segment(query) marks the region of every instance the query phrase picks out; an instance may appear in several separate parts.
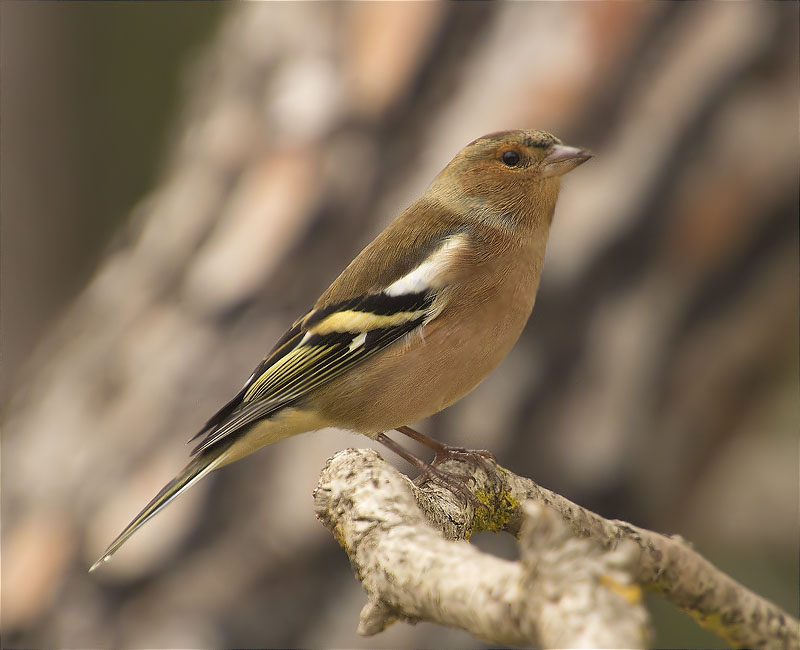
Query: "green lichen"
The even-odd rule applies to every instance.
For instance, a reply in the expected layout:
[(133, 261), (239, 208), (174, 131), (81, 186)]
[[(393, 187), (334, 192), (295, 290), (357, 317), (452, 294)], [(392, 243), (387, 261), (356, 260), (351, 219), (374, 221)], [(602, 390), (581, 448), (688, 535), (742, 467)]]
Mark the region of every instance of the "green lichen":
[(734, 623), (726, 623), (719, 613), (713, 613), (707, 614), (694, 609), (688, 608), (684, 610), (702, 627), (714, 633), (735, 647), (741, 647), (737, 639), (739, 626)]
[(346, 541), (342, 525), (337, 523), (331, 531), (336, 542), (349, 554), (349, 550)]
[(485, 531), (500, 532), (505, 529), (514, 514), (518, 512), (520, 505), (519, 500), (513, 497), (509, 491), (503, 490), (499, 496), (484, 490), (476, 490), (475, 495), (485, 507), (476, 509), (471, 529), (467, 532), (467, 540), (474, 533)]
[(600, 577), (600, 584), (604, 586), (622, 598), (628, 603), (632, 605), (636, 605), (640, 603), (642, 599), (642, 588), (637, 584), (622, 584), (607, 574)]
[[(720, 613), (705, 613), (697, 609), (685, 606), (678, 605), (680, 609), (690, 616), (702, 627), (715, 634), (726, 641), (734, 647), (740, 647), (741, 643), (737, 640), (740, 630), (740, 626), (733, 622), (726, 622)], [(645, 585), (646, 589), (651, 592), (668, 598), (671, 590), (669, 581), (664, 579), (657, 580)]]

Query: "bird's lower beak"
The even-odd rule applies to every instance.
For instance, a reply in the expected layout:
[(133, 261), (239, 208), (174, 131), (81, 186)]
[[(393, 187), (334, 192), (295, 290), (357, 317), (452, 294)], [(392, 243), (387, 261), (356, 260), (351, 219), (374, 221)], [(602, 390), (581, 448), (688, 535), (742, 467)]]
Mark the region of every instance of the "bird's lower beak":
[(583, 163), (594, 155), (590, 152), (584, 149), (558, 144), (553, 146), (552, 151), (544, 158), (543, 165), (543, 175), (547, 177), (560, 176), (570, 171)]

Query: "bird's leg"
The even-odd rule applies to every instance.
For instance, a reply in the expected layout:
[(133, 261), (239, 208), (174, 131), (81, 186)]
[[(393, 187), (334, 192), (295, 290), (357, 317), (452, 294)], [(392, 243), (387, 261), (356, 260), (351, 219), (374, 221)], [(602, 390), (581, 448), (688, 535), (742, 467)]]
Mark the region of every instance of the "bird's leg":
[(447, 445), (429, 437), (407, 426), (402, 426), (395, 429), (399, 432), (434, 450), (435, 456), (431, 464), (435, 466), (449, 459), (460, 460), (470, 460), (477, 464), (488, 475), (494, 475), (494, 471), (486, 461), (489, 460), (496, 462), (495, 456), (487, 450), (472, 450), (460, 447), (455, 447)]
[(437, 481), (445, 486), (456, 494), (460, 495), (476, 507), (486, 507), (473, 493), (468, 487), (466, 478), (445, 472), (419, 459), (383, 433), (379, 433), (375, 439), (416, 468), (422, 476), (430, 480)]
[(429, 465), (406, 450), (401, 446), (383, 433), (379, 433), (375, 439), (384, 445), (396, 454), (408, 462), (421, 473), (425, 473), (430, 467)]
[(407, 426), (402, 426), (395, 429), (399, 432), (434, 450), (435, 456), (430, 465), (435, 466), (449, 459), (458, 460), (465, 462), (470, 462), (477, 466), (500, 488), (501, 481), (497, 474), (496, 468), (491, 466), (486, 460), (490, 460), (496, 463), (496, 458), (489, 450), (475, 450), (447, 445), (425, 435)]

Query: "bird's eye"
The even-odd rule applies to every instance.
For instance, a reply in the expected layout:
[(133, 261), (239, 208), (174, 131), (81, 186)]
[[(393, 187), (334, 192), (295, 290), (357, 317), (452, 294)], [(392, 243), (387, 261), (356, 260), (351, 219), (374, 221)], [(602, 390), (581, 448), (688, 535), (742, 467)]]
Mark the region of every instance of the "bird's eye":
[(506, 150), (502, 155), (501, 159), (504, 164), (511, 167), (515, 166), (519, 163), (520, 159), (519, 155), (516, 151), (512, 150)]

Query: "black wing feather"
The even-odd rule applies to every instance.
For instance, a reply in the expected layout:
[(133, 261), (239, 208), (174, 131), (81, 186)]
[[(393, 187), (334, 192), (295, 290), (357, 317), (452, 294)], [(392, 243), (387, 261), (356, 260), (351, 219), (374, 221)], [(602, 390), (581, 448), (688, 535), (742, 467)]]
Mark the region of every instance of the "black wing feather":
[[(186, 442), (191, 442), (207, 433), (213, 431), (225, 422), (242, 402), (245, 394), (255, 380), (265, 372), (267, 368), (294, 348), (293, 344), (302, 336), (301, 319), (294, 323), (292, 327), (284, 333), (267, 356), (255, 369), (241, 390), (229, 402), (213, 415), (195, 435)], [(196, 453), (196, 449), (191, 453)]]
[[(260, 363), (239, 393), (212, 417), (194, 439), (206, 433), (205, 439), (191, 452), (196, 455), (259, 420), (294, 402), (309, 392), (343, 373), (420, 326), (431, 316), (436, 293), (428, 291), (396, 296), (381, 293), (365, 295), (312, 311), (294, 324), (281, 338), (267, 357)], [(330, 316), (343, 312), (353, 312), (381, 317), (399, 316), (396, 323), (363, 331), (330, 331), (316, 334), (312, 329)], [(360, 345), (355, 345), (356, 339), (362, 335), (366, 336)]]

